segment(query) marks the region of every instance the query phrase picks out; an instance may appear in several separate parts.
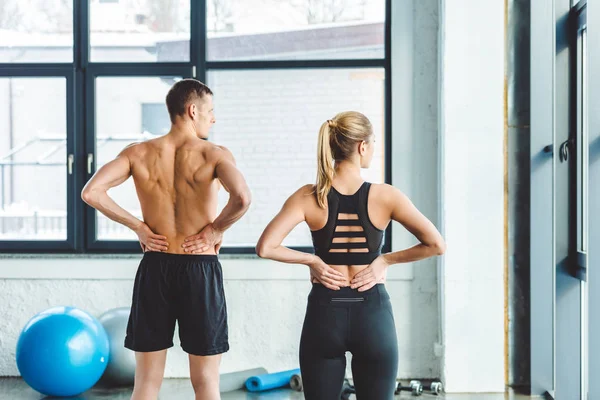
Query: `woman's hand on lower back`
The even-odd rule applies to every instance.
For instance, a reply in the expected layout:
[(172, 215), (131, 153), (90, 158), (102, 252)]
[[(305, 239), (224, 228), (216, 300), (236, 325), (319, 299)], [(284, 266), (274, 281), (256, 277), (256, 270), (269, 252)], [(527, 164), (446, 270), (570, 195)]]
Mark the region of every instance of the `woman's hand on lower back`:
[(311, 262), (307, 264), (311, 271), (311, 276), (318, 280), (322, 284), (326, 287), (333, 290), (339, 290), (343, 286), (347, 286), (347, 280), (345, 276), (340, 272), (331, 267), (327, 264), (318, 256), (314, 256)]
[(379, 283), (385, 281), (388, 265), (383, 256), (379, 256), (366, 268), (361, 271), (354, 276), (351, 281), (351, 288), (362, 292), (367, 290)]

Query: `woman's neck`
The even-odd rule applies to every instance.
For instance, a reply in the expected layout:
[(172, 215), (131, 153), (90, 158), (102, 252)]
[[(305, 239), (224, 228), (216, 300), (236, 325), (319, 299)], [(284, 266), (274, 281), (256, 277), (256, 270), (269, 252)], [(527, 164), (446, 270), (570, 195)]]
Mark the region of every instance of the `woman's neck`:
[(339, 189), (353, 189), (357, 185), (362, 183), (363, 179), (361, 175), (361, 169), (359, 164), (351, 161), (343, 161), (335, 164), (335, 168), (334, 183), (339, 184)]

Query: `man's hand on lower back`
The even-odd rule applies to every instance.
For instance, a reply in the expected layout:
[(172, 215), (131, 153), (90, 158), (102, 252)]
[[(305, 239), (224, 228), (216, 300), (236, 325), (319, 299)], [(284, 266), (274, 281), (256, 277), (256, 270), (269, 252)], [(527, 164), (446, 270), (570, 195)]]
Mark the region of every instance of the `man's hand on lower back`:
[(168, 250), (168, 243), (165, 236), (159, 235), (154, 233), (146, 224), (142, 222), (135, 230), (135, 232), (138, 236), (140, 244), (142, 248), (143, 252), (151, 251), (162, 252)]
[(182, 246), (186, 253), (197, 254), (203, 253), (212, 249), (214, 249), (215, 253), (218, 253), (222, 243), (223, 236), (223, 232), (215, 229), (212, 224), (208, 224), (197, 234), (186, 237)]

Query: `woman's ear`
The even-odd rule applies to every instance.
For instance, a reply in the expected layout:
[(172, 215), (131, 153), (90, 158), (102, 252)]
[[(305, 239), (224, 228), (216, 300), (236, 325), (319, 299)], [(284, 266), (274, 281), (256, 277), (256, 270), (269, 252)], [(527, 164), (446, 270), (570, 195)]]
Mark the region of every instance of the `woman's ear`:
[(361, 155), (361, 156), (365, 154), (367, 149), (367, 142), (363, 140), (363, 141), (360, 142), (359, 147), (359, 155)]

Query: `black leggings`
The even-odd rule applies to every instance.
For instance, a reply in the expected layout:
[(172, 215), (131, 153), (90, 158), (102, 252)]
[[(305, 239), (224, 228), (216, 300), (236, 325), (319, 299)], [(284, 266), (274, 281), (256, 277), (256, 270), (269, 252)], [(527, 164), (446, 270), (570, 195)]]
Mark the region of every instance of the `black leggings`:
[(313, 284), (313, 288), (309, 294), (306, 314), (300, 342), (300, 365), (305, 396), (305, 400), (335, 400), (340, 399), (346, 367), (345, 351), (352, 352), (352, 371), (357, 400), (392, 400), (394, 396), (398, 363), (398, 345), (390, 298), (383, 284), (378, 284), (364, 293), (347, 287), (335, 292), (319, 284)]

